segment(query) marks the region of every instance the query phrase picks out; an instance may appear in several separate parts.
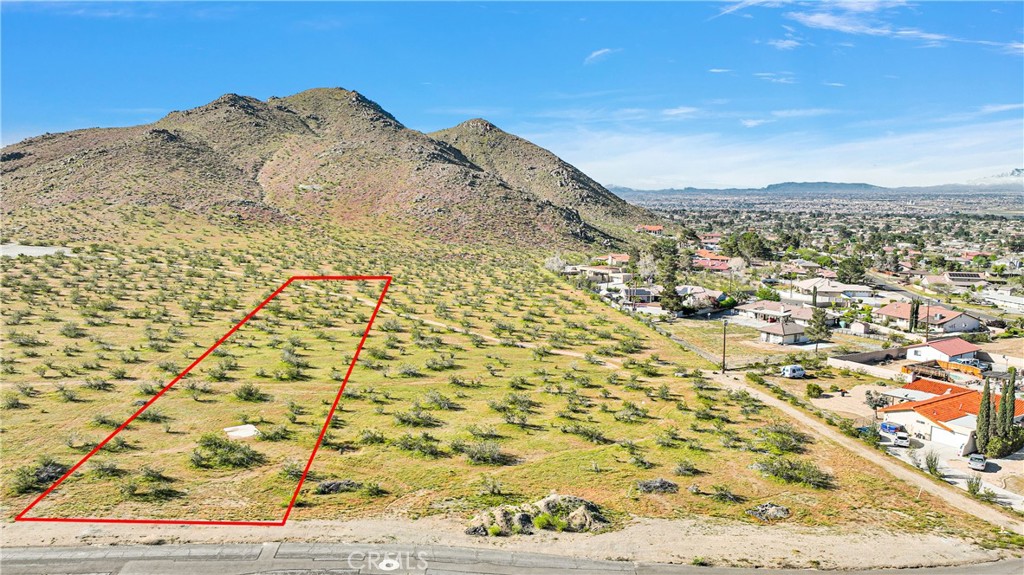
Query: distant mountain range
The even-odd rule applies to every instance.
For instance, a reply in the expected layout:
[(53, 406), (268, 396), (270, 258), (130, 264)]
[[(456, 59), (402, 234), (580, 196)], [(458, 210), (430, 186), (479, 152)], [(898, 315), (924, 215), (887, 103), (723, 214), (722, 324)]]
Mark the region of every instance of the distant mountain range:
[(1017, 191), (1024, 192), (1024, 169), (1015, 169), (1009, 172), (985, 178), (978, 179), (964, 184), (952, 184), (933, 186), (888, 188), (864, 183), (808, 182), (788, 182), (768, 185), (762, 188), (735, 188), (719, 189), (697, 188), (692, 187), (646, 190), (642, 190), (608, 184), (607, 189), (628, 200), (644, 197), (691, 194), (790, 195), (821, 195), (907, 193), (921, 194), (930, 193), (961, 193), (973, 191)]
[(404, 127), (395, 117), (359, 93), (339, 88), (320, 88), (266, 101), (231, 93), (198, 108), (173, 112), (152, 124), (123, 128), (89, 129), (39, 136), (3, 148), (0, 165), (4, 194), (3, 211), (81, 205), (88, 200), (103, 205), (166, 205), (195, 213), (216, 212), (263, 220), (306, 218), (346, 221), (358, 218), (400, 221), (440, 239), (469, 242), (488, 239), (543, 246), (621, 240), (633, 225), (655, 219), (647, 210), (631, 205), (550, 152), (478, 118), (430, 135)]

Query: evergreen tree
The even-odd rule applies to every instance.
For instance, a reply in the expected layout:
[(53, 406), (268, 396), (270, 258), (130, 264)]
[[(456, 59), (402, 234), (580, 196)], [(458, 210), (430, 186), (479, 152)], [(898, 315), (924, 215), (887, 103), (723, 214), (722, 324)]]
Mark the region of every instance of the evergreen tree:
[(836, 271), (838, 280), (843, 283), (854, 284), (863, 281), (866, 270), (863, 262), (861, 258), (856, 256), (851, 256), (841, 261), (838, 266)]
[[(1017, 371), (1015, 367), (1009, 367), (1009, 381), (1006, 387), (1007, 391), (1003, 393), (1004, 399), (1007, 403), (1007, 407), (1003, 424), (1006, 438), (1012, 440), (1013, 423), (1015, 415), (1015, 395), (1016, 375)], [(1007, 396), (1010, 399), (1006, 400)]]
[(672, 313), (683, 311), (683, 300), (676, 290), (678, 284), (679, 260), (678, 246), (674, 240), (663, 239), (656, 243), (653, 247), (653, 254), (657, 262), (657, 283), (663, 287), (660, 300), (662, 309)]
[(979, 452), (985, 453), (989, 443), (990, 435), (991, 406), (990, 403), (990, 388), (989, 381), (986, 379), (983, 387), (977, 419), (976, 426), (976, 446)]
[(809, 338), (815, 341), (815, 353), (817, 354), (819, 341), (828, 340), (832, 332), (828, 324), (827, 314), (823, 308), (814, 308), (811, 318), (805, 330), (805, 335)]
[(920, 300), (914, 299), (911, 303), (910, 309), (909, 322), (909, 330), (912, 334), (917, 329), (918, 321), (918, 317), (920, 309)]

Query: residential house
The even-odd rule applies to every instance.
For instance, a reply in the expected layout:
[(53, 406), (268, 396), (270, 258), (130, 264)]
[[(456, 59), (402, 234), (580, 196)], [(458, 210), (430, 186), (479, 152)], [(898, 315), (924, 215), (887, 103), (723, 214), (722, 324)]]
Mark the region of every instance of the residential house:
[(621, 266), (627, 264), (631, 259), (629, 254), (615, 253), (612, 253), (596, 257), (593, 260), (599, 260), (610, 266)]
[(955, 362), (975, 358), (977, 352), (981, 350), (981, 347), (957, 337), (936, 340), (907, 347), (907, 358), (919, 362), (934, 361)]
[(684, 305), (698, 310), (712, 308), (727, 299), (728, 295), (724, 292), (699, 286), (682, 285), (684, 286), (677, 286), (676, 291), (681, 297)]
[(774, 322), (759, 329), (761, 342), (783, 345), (800, 344), (809, 342), (805, 334), (804, 327), (793, 322)]
[(612, 275), (621, 273), (621, 268), (616, 266), (606, 265), (599, 265), (595, 266), (577, 266), (578, 273), (588, 280), (597, 283), (606, 283), (610, 282)]
[(793, 289), (803, 297), (799, 298), (804, 301), (812, 301), (816, 290), (818, 306), (827, 306), (835, 303), (845, 305), (858, 298), (870, 297), (873, 292), (870, 287), (856, 284), (845, 284), (832, 279), (819, 277), (802, 280), (792, 284)]
[(930, 379), (920, 378), (900, 388), (887, 388), (880, 393), (889, 399), (891, 405), (911, 401), (921, 401), (944, 395), (969, 391), (969, 389), (949, 383)]
[[(975, 432), (981, 399), (981, 395), (978, 391), (968, 390), (961, 391), (952, 390), (931, 398), (915, 401), (909, 401), (882, 408), (878, 411), (886, 421), (900, 424), (912, 434), (919, 434), (928, 440), (958, 448), (960, 455), (967, 455), (976, 451)], [(1018, 423), (1024, 418), (1024, 400), (1014, 399), (1014, 421)], [(993, 393), (993, 404), (998, 406), (1001, 398)]]
[(646, 233), (652, 235), (658, 236), (662, 236), (664, 231), (663, 226), (657, 225), (640, 225), (635, 228), (636, 233)]
[(995, 306), (1005, 311), (1016, 313), (1024, 313), (1024, 297), (1020, 296), (1016, 296), (1005, 290), (997, 290), (995, 291), (984, 291), (979, 294), (981, 298), (984, 302)]
[[(741, 316), (760, 321), (772, 323), (779, 322), (791, 322), (803, 326), (808, 326), (813, 313), (813, 308), (804, 306), (798, 306), (767, 300), (760, 300), (754, 302), (741, 305), (734, 308)], [(835, 323), (836, 319), (829, 317), (827, 322), (831, 325)]]
[(722, 233), (706, 233), (697, 235), (701, 243), (706, 249), (717, 250), (718, 247), (722, 239)]
[[(939, 305), (920, 305), (917, 314), (917, 321), (922, 327), (927, 324), (930, 330), (937, 330), (945, 333), (977, 331), (982, 325), (978, 318), (967, 313), (951, 310)], [(873, 312), (876, 321), (889, 320), (889, 325), (905, 331), (910, 330), (910, 320), (912, 304), (904, 302), (892, 302)]]
[(970, 291), (980, 287), (984, 287), (989, 284), (980, 273), (970, 272), (945, 272), (940, 275), (926, 275), (921, 280), (921, 285), (934, 291), (945, 289), (953, 293), (962, 293), (966, 291)]

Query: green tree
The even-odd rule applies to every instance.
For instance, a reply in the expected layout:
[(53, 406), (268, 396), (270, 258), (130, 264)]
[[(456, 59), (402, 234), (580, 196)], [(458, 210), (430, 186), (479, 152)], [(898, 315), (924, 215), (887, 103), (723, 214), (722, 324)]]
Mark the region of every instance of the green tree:
[(997, 428), (999, 436), (1005, 439), (1012, 439), (1011, 436), (1013, 428), (1014, 407), (1015, 398), (1014, 389), (1016, 370), (1012, 366), (1010, 369), (1010, 378), (1004, 386), (1002, 390), (998, 416), (998, 424)]
[(660, 300), (662, 309), (674, 313), (683, 310), (683, 298), (675, 291), (678, 284), (679, 260), (678, 245), (674, 240), (664, 239), (658, 241), (653, 247), (652, 252), (657, 263), (657, 283), (663, 287)]
[(912, 334), (917, 328), (919, 318), (920, 304), (920, 300), (914, 299), (911, 303), (910, 309), (909, 322), (909, 330)]
[(986, 380), (983, 387), (976, 424), (976, 446), (979, 452), (985, 452), (988, 446), (990, 438), (991, 402), (989, 381)]
[(854, 284), (864, 281), (866, 269), (862, 259), (856, 256), (852, 256), (841, 260), (836, 270), (837, 278), (842, 283)]
[(775, 290), (770, 287), (766, 286), (762, 286), (755, 292), (755, 297), (761, 300), (776, 301), (780, 301), (781, 297), (779, 293)]
[(805, 335), (815, 342), (815, 352), (817, 355), (819, 342), (830, 338), (832, 331), (828, 324), (828, 316), (823, 308), (814, 308), (811, 318), (805, 330)]

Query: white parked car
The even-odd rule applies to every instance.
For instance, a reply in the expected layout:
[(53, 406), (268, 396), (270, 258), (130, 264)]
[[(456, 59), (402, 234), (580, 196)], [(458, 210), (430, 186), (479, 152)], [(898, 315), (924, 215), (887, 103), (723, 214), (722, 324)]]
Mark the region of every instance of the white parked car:
[(910, 447), (910, 438), (908, 432), (900, 431), (895, 434), (893, 441), (893, 445), (896, 447)]
[(980, 471), (985, 471), (987, 464), (987, 459), (985, 455), (978, 453), (976, 453), (969, 456), (968, 463), (969, 468), (973, 470)]

